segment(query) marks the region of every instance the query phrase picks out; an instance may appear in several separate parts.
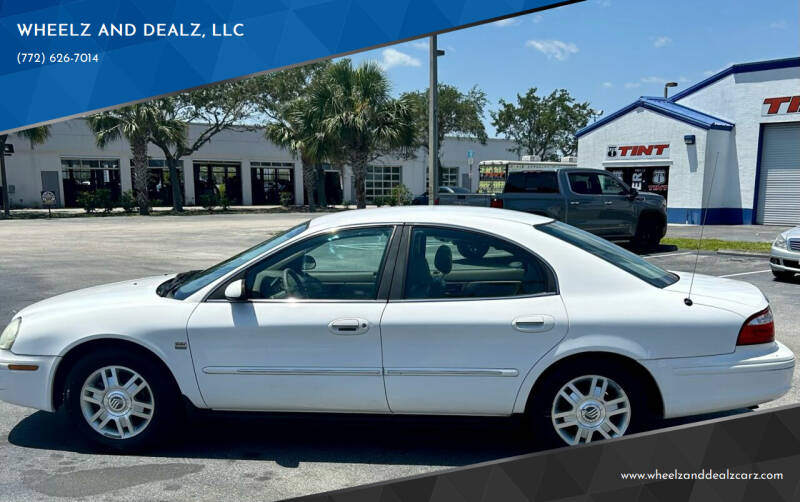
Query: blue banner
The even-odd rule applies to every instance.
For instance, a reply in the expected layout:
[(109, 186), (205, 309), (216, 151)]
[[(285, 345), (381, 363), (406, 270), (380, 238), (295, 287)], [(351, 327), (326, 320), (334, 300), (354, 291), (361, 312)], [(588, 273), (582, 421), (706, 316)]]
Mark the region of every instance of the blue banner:
[(0, 131), (8, 131), (225, 80), (431, 34), (569, 2), (538, 0), (407, 0), (293, 0), (241, 1), (219, 0), (147, 0), (131, 1), (107, 0), (15, 0), (0, 1)]

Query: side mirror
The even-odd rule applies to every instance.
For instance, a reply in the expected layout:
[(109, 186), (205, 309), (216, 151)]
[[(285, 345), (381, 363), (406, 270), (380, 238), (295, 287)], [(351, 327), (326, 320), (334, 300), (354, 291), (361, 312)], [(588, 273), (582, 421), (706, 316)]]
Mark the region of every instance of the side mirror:
[(303, 271), (307, 271), (314, 270), (316, 267), (316, 261), (313, 257), (313, 256), (308, 255), (304, 255), (302, 269)]
[(229, 284), (225, 289), (224, 294), (225, 298), (231, 301), (241, 301), (245, 299), (245, 288), (243, 279), (239, 279)]

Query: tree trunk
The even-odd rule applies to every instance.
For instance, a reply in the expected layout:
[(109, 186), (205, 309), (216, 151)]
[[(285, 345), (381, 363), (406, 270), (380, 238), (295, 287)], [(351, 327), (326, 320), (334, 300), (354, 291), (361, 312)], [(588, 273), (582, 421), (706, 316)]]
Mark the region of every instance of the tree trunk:
[(10, 218), (10, 205), (8, 193), (8, 188), (5, 163), (5, 153), (4, 148), (8, 135), (0, 135), (0, 182), (2, 185), (2, 195), (3, 213), (5, 218)]
[(327, 203), (325, 187), (325, 177), (324, 170), (321, 164), (315, 164), (315, 187), (317, 195), (317, 199), (319, 206), (324, 208), (328, 205)]
[(352, 166), (356, 196), (356, 208), (361, 209), (366, 208), (365, 179), (367, 165), (365, 161), (359, 160), (358, 162), (353, 164)]
[(137, 201), (140, 215), (148, 215), (150, 211), (150, 205), (147, 182), (148, 174), (147, 151), (147, 137), (135, 138), (131, 138), (131, 148), (133, 168), (134, 187), (137, 193)]
[(305, 202), (308, 207), (310, 212), (315, 212), (315, 205), (314, 198), (316, 186), (316, 169), (313, 162), (306, 158), (301, 159), (302, 164), (304, 193), (306, 198)]
[(171, 188), (173, 201), (172, 202), (173, 212), (183, 212), (183, 195), (181, 191), (180, 175), (181, 175), (177, 168), (177, 159), (172, 156), (167, 156), (166, 161), (168, 165), (169, 169)]

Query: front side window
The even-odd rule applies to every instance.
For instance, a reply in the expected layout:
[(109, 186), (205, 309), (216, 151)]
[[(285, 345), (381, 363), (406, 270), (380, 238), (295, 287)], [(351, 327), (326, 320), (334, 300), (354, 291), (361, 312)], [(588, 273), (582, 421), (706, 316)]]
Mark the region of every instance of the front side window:
[(592, 173), (570, 173), (568, 176), (571, 190), (576, 194), (589, 195), (600, 195), (602, 191), (596, 174)]
[(562, 240), (596, 256), (661, 289), (677, 282), (678, 276), (648, 262), (637, 255), (622, 248), (602, 238), (590, 233), (560, 222), (556, 221), (536, 226), (538, 230)]
[(597, 176), (600, 188), (603, 195), (624, 195), (628, 194), (628, 189), (614, 176), (606, 174), (598, 174)]
[(180, 282), (171, 286), (168, 295), (181, 300), (186, 298), (230, 272), (270, 250), (304, 232), (308, 227), (307, 221), (284, 232), (276, 234), (269, 239), (257, 245), (206, 270), (188, 275), (182, 278)]
[(556, 294), (556, 281), (551, 271), (538, 257), (519, 247), (501, 239), (475, 232), (435, 227), (415, 227), (412, 231), (405, 282), (405, 299), (448, 299), (510, 297), (543, 294)]
[(326, 233), (292, 245), (248, 269), (244, 276), (246, 294), (249, 299), (291, 299), (360, 300), (375, 299), (389, 241), (394, 227), (385, 226), (343, 230), (333, 233)]

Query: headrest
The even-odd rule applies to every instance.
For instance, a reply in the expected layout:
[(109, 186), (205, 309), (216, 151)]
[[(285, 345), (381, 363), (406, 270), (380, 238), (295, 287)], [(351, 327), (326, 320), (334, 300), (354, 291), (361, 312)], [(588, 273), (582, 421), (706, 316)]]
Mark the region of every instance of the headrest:
[(444, 245), (440, 245), (436, 252), (435, 257), (434, 265), (437, 270), (444, 275), (448, 274), (452, 269), (452, 252), (449, 246), (442, 244)]

